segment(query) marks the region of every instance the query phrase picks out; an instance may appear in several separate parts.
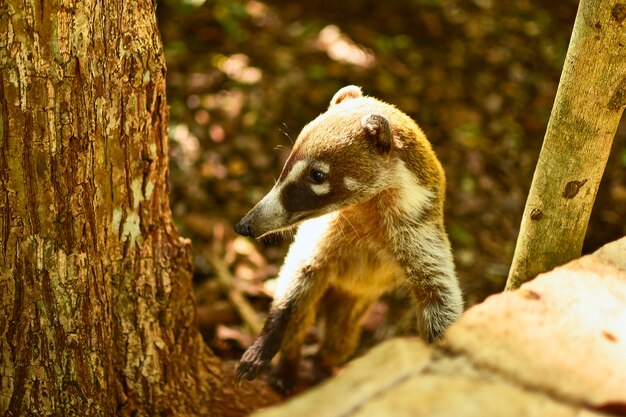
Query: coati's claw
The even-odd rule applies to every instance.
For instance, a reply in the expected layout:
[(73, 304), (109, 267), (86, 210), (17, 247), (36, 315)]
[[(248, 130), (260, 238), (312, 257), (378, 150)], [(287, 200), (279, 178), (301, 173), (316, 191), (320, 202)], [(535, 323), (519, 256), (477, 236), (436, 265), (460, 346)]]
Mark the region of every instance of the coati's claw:
[(312, 379), (313, 384), (318, 384), (324, 381), (333, 375), (332, 367), (324, 366), (326, 365), (321, 364), (319, 360), (315, 361), (315, 365), (312, 372), (312, 376), (311, 381)]
[(297, 381), (299, 360), (287, 359), (282, 357), (277, 367), (270, 372), (269, 381), (270, 386), (277, 392), (283, 395), (288, 395), (293, 392)]
[(286, 378), (282, 375), (275, 373), (271, 373), (269, 379), (269, 383), (272, 388), (277, 392), (282, 395), (288, 395), (292, 393), (295, 387), (296, 382), (295, 378)]
[(269, 361), (263, 358), (262, 359), (261, 351), (256, 345), (252, 345), (243, 355), (237, 367), (235, 377), (237, 384), (244, 378), (248, 380), (252, 380), (256, 378), (261, 371), (269, 365)]

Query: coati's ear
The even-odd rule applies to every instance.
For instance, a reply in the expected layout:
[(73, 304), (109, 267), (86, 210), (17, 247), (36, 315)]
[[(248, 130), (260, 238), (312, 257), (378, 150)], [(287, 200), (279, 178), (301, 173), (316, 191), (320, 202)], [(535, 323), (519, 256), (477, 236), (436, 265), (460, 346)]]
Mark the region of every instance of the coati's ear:
[(382, 115), (376, 114), (365, 115), (361, 120), (361, 125), (365, 130), (367, 135), (375, 144), (377, 148), (383, 153), (388, 153), (392, 147), (392, 131), (388, 119)]
[(345, 100), (349, 99), (358, 98), (363, 96), (361, 88), (357, 86), (353, 85), (348, 86), (344, 87), (337, 91), (331, 100), (329, 108), (334, 106)]

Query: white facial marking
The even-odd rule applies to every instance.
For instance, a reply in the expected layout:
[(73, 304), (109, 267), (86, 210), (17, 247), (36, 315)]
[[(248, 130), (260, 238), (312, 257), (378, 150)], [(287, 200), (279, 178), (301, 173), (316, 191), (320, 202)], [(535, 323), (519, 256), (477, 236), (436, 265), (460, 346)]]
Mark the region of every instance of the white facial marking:
[(291, 170), (287, 176), (284, 181), (285, 184), (295, 182), (299, 180), (303, 172), (310, 167), (314, 168), (326, 174), (331, 170), (329, 164), (321, 161), (316, 161), (311, 164), (305, 160), (298, 160), (293, 166)]
[(321, 184), (312, 184), (311, 187), (312, 191), (317, 195), (320, 196), (328, 194), (331, 190), (331, 185), (327, 182), (325, 182)]
[(301, 176), (301, 175), (307, 167), (308, 166), (307, 161), (303, 160), (298, 160), (294, 165), (291, 170), (288, 174), (284, 181), (284, 184), (287, 184), (296, 182)]
[(320, 161), (316, 161), (314, 164), (314, 167), (324, 173), (324, 174), (328, 174), (330, 170), (330, 167), (328, 163)]
[(351, 177), (344, 177), (343, 181), (344, 185), (347, 190), (352, 191), (359, 189), (361, 185), (357, 180)]
[(402, 210), (407, 213), (417, 213), (423, 210), (434, 198), (433, 192), (420, 185), (411, 171), (410, 171), (402, 161), (396, 165), (397, 178), (400, 193), (399, 198), (399, 205)]
[[(328, 181), (324, 181), (323, 183), (319, 184), (311, 184), (311, 188), (314, 193), (319, 196), (325, 195), (331, 192), (331, 187)], [(320, 161), (315, 161), (312, 165), (313, 168), (320, 171), (326, 175), (330, 172), (330, 167), (328, 163)]]
[[(329, 164), (321, 161), (316, 161), (311, 164), (305, 160), (299, 160), (294, 165), (284, 181), (283, 186), (300, 180), (303, 173), (306, 170), (311, 166), (327, 175), (330, 169)], [(316, 195), (321, 196), (330, 193), (331, 189), (330, 184), (326, 181), (321, 184), (310, 184), (311, 189)]]

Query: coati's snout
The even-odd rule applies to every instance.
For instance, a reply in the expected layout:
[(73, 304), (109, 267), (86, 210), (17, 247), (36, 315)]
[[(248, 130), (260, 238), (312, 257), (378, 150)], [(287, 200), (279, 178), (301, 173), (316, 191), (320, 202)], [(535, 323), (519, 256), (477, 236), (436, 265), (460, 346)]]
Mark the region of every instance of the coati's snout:
[(235, 225), (235, 231), (244, 236), (249, 236), (253, 238), (259, 238), (268, 233), (286, 228), (290, 225), (288, 216), (280, 200), (280, 191), (277, 185), (258, 203)]
[(242, 220), (236, 224), (234, 228), (236, 232), (240, 234), (240, 235), (254, 237), (254, 233), (250, 225)]
[(337, 208), (337, 204), (346, 198), (346, 190), (330, 178), (330, 166), (326, 163), (308, 158), (304, 160), (299, 160), (292, 164), (288, 161), (282, 176), (269, 193), (247, 213), (244, 217), (235, 227), (235, 231), (241, 235), (259, 238), (267, 234), (291, 228), (304, 220), (324, 214)]

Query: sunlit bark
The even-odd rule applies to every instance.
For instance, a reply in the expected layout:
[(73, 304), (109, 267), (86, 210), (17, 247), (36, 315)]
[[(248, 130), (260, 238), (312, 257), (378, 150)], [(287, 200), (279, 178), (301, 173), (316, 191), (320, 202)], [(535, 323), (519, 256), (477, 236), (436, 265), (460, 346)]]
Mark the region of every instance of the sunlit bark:
[(0, 416), (46, 415), (65, 416), (126, 415), (224, 415), (242, 408), (229, 391), (223, 392), (220, 364), (204, 345), (196, 329), (188, 242), (179, 237), (172, 223), (167, 191), (167, 158), (168, 150), (163, 51), (155, 20), (155, 4), (149, 1), (55, 1), (5, 0), (0, 3), (0, 241)]
[(626, 102), (626, 4), (613, 0), (581, 0), (578, 11), (557, 94), (524, 212), (514, 257), (507, 283), (507, 289), (514, 289), (539, 274), (580, 256), (589, 218), (610, 151), (613, 139)]

